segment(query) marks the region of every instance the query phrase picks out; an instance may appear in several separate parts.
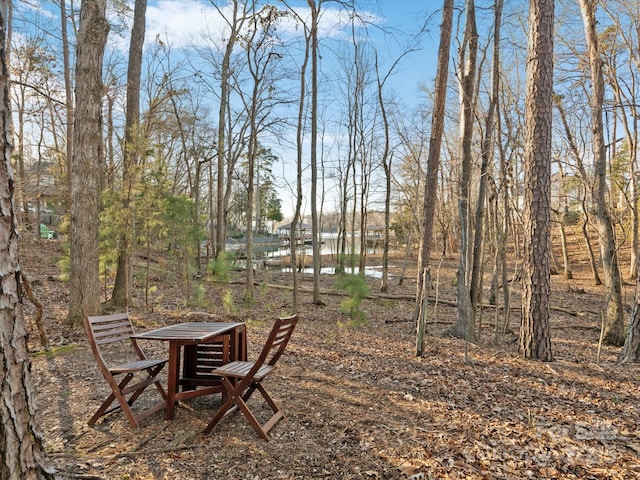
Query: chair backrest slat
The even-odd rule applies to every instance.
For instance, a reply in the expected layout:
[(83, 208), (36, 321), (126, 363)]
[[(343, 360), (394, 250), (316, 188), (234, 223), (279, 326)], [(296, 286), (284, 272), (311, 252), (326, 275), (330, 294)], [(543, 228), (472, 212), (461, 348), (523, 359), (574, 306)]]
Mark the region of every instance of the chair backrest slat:
[(114, 314), (112, 315), (87, 317), (87, 333), (98, 346), (130, 339), (134, 332), (130, 319), (127, 314)]
[(112, 343), (116, 343), (125, 340), (130, 340), (131, 336), (131, 333), (127, 334), (126, 334), (115, 336), (111, 336), (100, 337), (96, 336), (95, 341), (96, 345), (102, 345)]
[[(145, 354), (138, 352), (139, 348), (132, 336), (135, 333), (129, 316), (125, 313), (98, 316), (89, 316), (85, 317), (85, 328), (89, 341), (91, 347), (98, 362), (103, 370), (108, 368), (109, 363), (103, 355), (108, 351), (102, 352), (100, 347), (125, 341), (130, 343), (129, 348), (133, 347), (138, 357)], [(128, 351), (124, 348), (122, 352)]]
[(278, 318), (272, 329), (270, 336), (264, 346), (263, 351), (260, 356), (263, 364), (269, 358), (267, 363), (270, 365), (274, 365), (277, 361), (284, 351), (290, 339), (298, 320), (298, 316), (291, 316), (289, 317)]
[(97, 336), (103, 333), (101, 332), (124, 331), (132, 331), (132, 328), (130, 322), (110, 322), (108, 323), (96, 323), (92, 324), (92, 329)]

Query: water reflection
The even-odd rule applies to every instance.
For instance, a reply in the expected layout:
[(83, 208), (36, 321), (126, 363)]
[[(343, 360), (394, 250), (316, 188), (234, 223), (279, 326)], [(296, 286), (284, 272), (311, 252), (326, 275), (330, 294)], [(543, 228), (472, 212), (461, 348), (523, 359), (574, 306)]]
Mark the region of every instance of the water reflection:
[[(364, 268), (364, 275), (370, 277), (380, 279), (382, 278), (382, 266), (372, 266)], [(336, 267), (323, 267), (319, 270), (321, 275), (332, 275), (336, 274)], [(345, 268), (345, 273), (354, 274), (358, 274), (360, 270), (357, 266), (356, 268)], [(313, 268), (306, 268), (299, 270), (301, 273), (308, 274), (313, 274)], [(291, 273), (291, 268), (289, 267), (279, 268), (279, 272), (286, 273)]]
[[(255, 270), (267, 270), (291, 273), (291, 266), (282, 266), (286, 263), (282, 260), (292, 254), (289, 246), (282, 245), (276, 237), (259, 237), (254, 240), (253, 258), (254, 256), (253, 266)], [(323, 233), (321, 239), (320, 256), (329, 257), (335, 261), (338, 255), (337, 233)], [(227, 250), (236, 254), (236, 260), (232, 263), (241, 268), (246, 268), (246, 243), (241, 239), (227, 243)], [(300, 260), (305, 257), (313, 257), (313, 245), (305, 244), (296, 248), (296, 254)], [(365, 276), (382, 279), (382, 266), (367, 266), (364, 271)], [(351, 252), (352, 245), (356, 256), (360, 251), (360, 243), (358, 237), (353, 245), (349, 236), (346, 243), (347, 251)], [(335, 267), (322, 267), (320, 273), (324, 275), (336, 275)], [(306, 267), (298, 271), (305, 274), (313, 274), (313, 268)], [(345, 269), (347, 273), (359, 274), (359, 267)], [(371, 254), (380, 253), (375, 248), (369, 248), (366, 253)]]

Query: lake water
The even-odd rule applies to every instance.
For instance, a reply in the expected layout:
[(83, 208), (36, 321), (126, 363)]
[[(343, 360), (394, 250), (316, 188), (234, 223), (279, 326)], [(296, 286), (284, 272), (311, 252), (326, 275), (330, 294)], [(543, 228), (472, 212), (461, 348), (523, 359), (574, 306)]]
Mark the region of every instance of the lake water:
[[(275, 270), (286, 273), (291, 273), (291, 267), (283, 267), (278, 260), (289, 255), (291, 251), (288, 246), (275, 246), (274, 245), (254, 248), (254, 268), (258, 270), (263, 269)], [(338, 247), (337, 242), (337, 234), (333, 233), (322, 234), (321, 241), (320, 255), (337, 258)], [(382, 278), (382, 266), (366, 266), (364, 275), (375, 278)], [(313, 254), (313, 249), (311, 245), (304, 245), (296, 248), (296, 255), (300, 257), (311, 257)], [(324, 275), (335, 275), (335, 266), (330, 267), (322, 267), (320, 273)], [(354, 244), (354, 250), (357, 255), (360, 251), (360, 238), (356, 236)], [(239, 266), (246, 267), (246, 260), (242, 259), (238, 259), (234, 263)], [(346, 269), (347, 273), (359, 274), (359, 267), (352, 269)], [(305, 268), (300, 271), (305, 274), (313, 274), (313, 268)], [(350, 252), (351, 246), (351, 238), (347, 238), (347, 251)], [(375, 249), (368, 249), (366, 253), (376, 253)], [(235, 251), (241, 251), (236, 248)]]

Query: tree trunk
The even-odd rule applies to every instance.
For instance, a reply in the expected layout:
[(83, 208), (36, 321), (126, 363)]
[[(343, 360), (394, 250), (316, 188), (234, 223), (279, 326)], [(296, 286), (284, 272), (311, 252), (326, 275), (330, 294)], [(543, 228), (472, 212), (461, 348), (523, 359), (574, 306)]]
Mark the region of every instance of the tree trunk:
[[(623, 363), (640, 362), (640, 275), (636, 280), (635, 293), (630, 323), (627, 332), (625, 342), (618, 358), (618, 363)], [(640, 268), (637, 269), (640, 273)]]
[[(614, 96), (615, 113), (612, 128), (610, 157), (614, 158), (618, 139), (615, 133), (618, 124), (624, 128), (629, 158), (628, 163), (628, 174), (627, 179), (629, 183), (625, 195), (631, 215), (631, 242), (629, 272), (629, 278), (633, 279), (637, 278), (639, 261), (638, 256), (640, 248), (640, 212), (638, 208), (638, 203), (640, 196), (637, 173), (638, 165), (638, 122), (640, 118), (637, 105), (638, 89), (637, 73), (640, 68), (640, 50), (638, 46), (638, 2), (600, 2), (599, 6), (608, 14), (611, 24), (607, 21), (607, 41), (609, 32), (614, 33), (616, 43), (613, 51), (603, 57), (606, 62), (605, 72)], [(627, 68), (627, 75), (619, 73), (618, 60)], [(632, 23), (626, 23), (622, 20), (623, 16), (629, 18)], [(625, 51), (628, 55), (615, 53)]]
[(321, 304), (320, 293), (320, 273), (321, 267), (320, 244), (319, 225), (317, 199), (317, 179), (318, 175), (317, 154), (318, 147), (317, 146), (318, 128), (317, 124), (318, 108), (318, 72), (319, 68), (318, 63), (318, 25), (320, 10), (321, 0), (319, 1), (317, 7), (315, 0), (308, 0), (307, 2), (311, 11), (311, 58), (312, 62), (311, 83), (311, 146), (310, 156), (311, 164), (311, 206), (312, 230), (313, 274), (313, 303), (317, 305)]
[(130, 247), (135, 227), (133, 220), (133, 214), (131, 205), (135, 180), (135, 167), (138, 162), (139, 146), (141, 141), (139, 128), (140, 108), (140, 87), (143, 47), (144, 43), (147, 0), (135, 0), (134, 18), (130, 43), (127, 78), (123, 174), (122, 206), (123, 224), (120, 239), (120, 244), (116, 275), (110, 303), (112, 307), (128, 307), (131, 297), (132, 272)]
[(472, 171), (472, 149), (475, 88), (476, 62), (478, 37), (475, 19), (475, 7), (474, 0), (466, 0), (466, 23), (460, 72), (461, 109), (460, 130), (460, 160), (459, 195), (458, 206), (460, 218), (460, 249), (459, 266), (457, 274), (457, 297), (458, 303), (456, 324), (444, 332), (459, 338), (464, 338), (471, 342), (475, 342), (475, 315), (470, 295), (471, 248), (470, 191)]
[(70, 188), (71, 180), (71, 160), (73, 157), (73, 123), (74, 115), (73, 92), (71, 73), (69, 47), (69, 43), (67, 31), (67, 25), (66, 0), (60, 0), (61, 18), (61, 37), (63, 53), (64, 81), (65, 86), (66, 142), (66, 199), (65, 197), (67, 209), (69, 209), (71, 204)]
[(384, 235), (382, 257), (382, 274), (381, 278), (380, 291), (384, 293), (388, 291), (388, 265), (390, 234), (390, 213), (391, 191), (391, 183), (392, 175), (391, 170), (393, 155), (389, 153), (390, 149), (389, 134), (389, 123), (383, 93), (383, 87), (388, 75), (381, 81), (380, 76), (377, 55), (376, 57), (377, 91), (379, 104), (382, 120), (384, 135), (384, 147), (381, 160), (385, 175), (384, 230)]
[(584, 187), (584, 194), (581, 200), (581, 205), (583, 214), (582, 231), (583, 237), (585, 241), (590, 265), (595, 286), (603, 284), (598, 273), (597, 264), (589, 236), (588, 232), (589, 216), (585, 203), (585, 200), (590, 183), (582, 158), (571, 129), (568, 123), (560, 97), (554, 94), (554, 103), (559, 113), (567, 139), (569, 146), (569, 150), (574, 160)]
[[(507, 260), (507, 240), (510, 228), (511, 208), (510, 193), (510, 174), (504, 146), (502, 142), (498, 142), (497, 146), (499, 154), (500, 176), (500, 190), (496, 191), (497, 199), (495, 224), (496, 230), (496, 278), (495, 283), (498, 284), (498, 274), (502, 285), (503, 295), (503, 321), (499, 322), (498, 309), (496, 309), (496, 326), (495, 331), (496, 335), (509, 332), (510, 310), (510, 286), (508, 281)], [(498, 129), (502, 132), (503, 128), (502, 116), (499, 114), (497, 119), (499, 127)], [(510, 132), (509, 124), (507, 121), (506, 132)], [(499, 219), (500, 210), (503, 218)]]
[(231, 58), (238, 36), (239, 30), (244, 20), (239, 24), (238, 13), (239, 6), (237, 0), (233, 0), (232, 4), (233, 10), (233, 15), (229, 25), (231, 30), (226, 44), (225, 51), (221, 65), (220, 78), (220, 102), (218, 114), (217, 163), (216, 231), (215, 254), (216, 259), (220, 259), (220, 254), (225, 252), (226, 234), (225, 184), (227, 176), (225, 172), (226, 161), (230, 158), (231, 149), (226, 140), (226, 134), (227, 110), (229, 106), (230, 79), (232, 74), (230, 66)]
[(35, 410), (34, 391), (30, 367), (27, 337), (20, 295), (21, 270), (18, 258), (18, 229), (15, 216), (14, 183), (12, 175), (11, 157), (12, 153), (10, 99), (8, 81), (9, 77), (5, 55), (8, 1), (1, 1), (0, 6), (0, 38), (2, 45), (0, 56), (0, 130), (3, 136), (2, 141), (3, 160), (0, 165), (0, 281), (2, 296), (0, 311), (0, 361), (2, 368), (0, 375), (0, 425), (0, 478), (8, 480), (35, 480), (54, 479), (54, 472), (46, 460), (42, 437), (35, 421)]
[(594, 280), (594, 285), (598, 286), (603, 284), (598, 271), (597, 263), (594, 251), (589, 234), (589, 217), (585, 203), (587, 199), (582, 199), (581, 206), (583, 214), (583, 220), (581, 226), (581, 230), (587, 251), (590, 267), (592, 272), (592, 276)]
[(622, 346), (625, 338), (624, 332), (622, 290), (618, 259), (612, 223), (606, 202), (607, 177), (606, 148), (604, 138), (603, 116), (604, 96), (604, 83), (601, 56), (598, 37), (596, 29), (596, 2), (592, 0), (579, 0), (583, 20), (591, 70), (591, 78), (593, 89), (591, 100), (591, 113), (595, 179), (593, 193), (593, 200), (598, 227), (605, 285), (608, 291), (604, 307), (604, 325), (603, 342), (610, 345)]
[(423, 205), (422, 236), (420, 244), (419, 263), (417, 281), (416, 310), (416, 316), (415, 320), (417, 325), (416, 340), (416, 355), (421, 358), (424, 353), (424, 334), (426, 330), (427, 312), (426, 300), (428, 296), (429, 283), (425, 283), (428, 273), (433, 235), (433, 227), (437, 200), (438, 178), (440, 167), (440, 153), (444, 129), (449, 57), (453, 18), (453, 0), (444, 0), (443, 9), (435, 88), (435, 97), (432, 114), (432, 122), (425, 183), (425, 189)]
[(567, 208), (567, 200), (565, 174), (562, 163), (563, 162), (557, 161), (557, 169), (560, 179), (560, 183), (558, 187), (558, 198), (559, 202), (557, 210), (552, 208), (552, 211), (558, 224), (558, 228), (560, 233), (561, 248), (563, 263), (563, 270), (565, 279), (569, 280), (573, 278), (569, 257), (566, 230), (565, 225)]
[(530, 4), (525, 107), (526, 111), (524, 147), (525, 165), (524, 241), (522, 319), (519, 340), (519, 353), (523, 358), (553, 361), (550, 333), (550, 218), (550, 192), (552, 117), (554, 0), (532, 0)]
[[(307, 25), (304, 20), (298, 17), (303, 26), (305, 42), (303, 63), (300, 68), (300, 85), (296, 131), (296, 202), (293, 219), (291, 225), (289, 240), (292, 280), (292, 301), (294, 314), (298, 312), (298, 277), (297, 272), (296, 237), (301, 215), (301, 209), (303, 196), (302, 185), (302, 175), (304, 124), (305, 101), (306, 95), (306, 79), (307, 69), (310, 52), (311, 36), (310, 29)], [(288, 6), (294, 15), (298, 15), (295, 10)], [(313, 24), (311, 28), (317, 28), (317, 24)]]
[(492, 154), (492, 140), (494, 128), (494, 120), (499, 98), (501, 18), (502, 16), (503, 0), (496, 0), (494, 8), (494, 28), (493, 51), (491, 82), (492, 90), (487, 113), (485, 133), (482, 143), (482, 158), (479, 183), (479, 190), (476, 211), (472, 266), (470, 286), (470, 296), (472, 307), (475, 310), (482, 299), (482, 293), (480, 288), (482, 248), (484, 237), (485, 206), (487, 191), (489, 159)]
[(566, 234), (566, 230), (564, 224), (564, 217), (563, 215), (559, 217), (559, 225), (561, 242), (563, 261), (563, 267), (564, 275), (565, 279), (569, 280), (573, 278), (568, 252), (567, 238)]
[(244, 297), (244, 301), (248, 304), (252, 304), (255, 298), (254, 285), (254, 235), (253, 220), (255, 215), (254, 208), (255, 185), (256, 177), (255, 171), (257, 144), (257, 130), (256, 119), (257, 93), (258, 85), (257, 82), (254, 86), (252, 97), (252, 103), (250, 107), (250, 136), (247, 154), (248, 166), (247, 179), (247, 201), (246, 224), (246, 237), (247, 265)]
[(100, 193), (101, 160), (103, 156), (101, 111), (103, 87), (102, 80), (102, 64), (109, 26), (105, 16), (106, 8), (106, 0), (83, 0), (81, 5), (80, 20), (76, 57), (76, 112), (74, 128), (74, 156), (72, 164), (72, 191), (70, 247), (70, 299), (68, 323), (72, 325), (80, 325), (84, 316), (101, 314), (100, 300), (98, 218)]
[[(260, 226), (259, 184), (260, 180), (258, 159), (259, 151), (258, 137), (260, 124), (259, 117), (262, 102), (261, 93), (263, 86), (266, 82), (265, 73), (272, 57), (269, 53), (260, 56), (259, 51), (266, 52), (267, 44), (265, 40), (269, 40), (272, 18), (263, 18), (255, 12), (255, 5), (253, 5), (251, 24), (246, 50), (248, 68), (253, 82), (250, 103), (246, 107), (249, 118), (249, 141), (247, 151), (247, 207), (246, 218), (247, 232), (246, 236), (247, 242), (247, 274), (244, 300), (248, 303), (252, 303), (255, 297), (254, 286), (254, 231), (258, 230)], [(261, 38), (256, 38), (261, 29), (262, 33)]]

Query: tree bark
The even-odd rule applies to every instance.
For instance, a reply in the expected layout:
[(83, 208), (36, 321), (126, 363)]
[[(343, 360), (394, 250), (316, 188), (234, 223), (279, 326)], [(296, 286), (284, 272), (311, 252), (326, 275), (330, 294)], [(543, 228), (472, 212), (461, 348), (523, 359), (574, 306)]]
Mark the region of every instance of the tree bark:
[(453, 0), (444, 0), (435, 88), (435, 97), (432, 114), (432, 122), (425, 183), (425, 189), (423, 205), (422, 234), (420, 249), (417, 281), (416, 310), (415, 318), (417, 327), (416, 336), (416, 355), (422, 358), (424, 351), (424, 337), (426, 329), (427, 311), (427, 299), (429, 287), (429, 283), (424, 281), (428, 274), (433, 234), (433, 227), (437, 200), (438, 178), (440, 167), (440, 153), (444, 129), (449, 57), (453, 18)]
[(320, 238), (317, 199), (317, 181), (318, 173), (317, 150), (318, 124), (317, 126), (318, 108), (318, 73), (319, 69), (318, 62), (318, 30), (317, 28), (322, 0), (319, 0), (317, 6), (315, 0), (308, 0), (307, 2), (311, 11), (311, 17), (312, 27), (310, 32), (311, 36), (311, 58), (312, 62), (311, 77), (311, 133), (310, 157), (311, 165), (311, 206), (312, 230), (313, 274), (313, 303), (317, 305), (321, 304), (320, 293), (320, 273), (321, 267), (320, 244)]
[(553, 72), (553, 46), (554, 0), (532, 0), (530, 4), (525, 107), (525, 178), (523, 286), (522, 317), (519, 339), (519, 353), (523, 358), (553, 361), (550, 332), (550, 202)]
[(612, 222), (606, 203), (607, 176), (606, 148), (604, 137), (603, 115), (604, 97), (604, 82), (602, 68), (602, 62), (596, 25), (596, 0), (579, 0), (584, 26), (590, 64), (592, 85), (591, 108), (593, 146), (595, 179), (593, 193), (593, 199), (596, 220), (598, 225), (605, 286), (608, 290), (604, 307), (604, 322), (603, 343), (622, 347), (625, 337), (624, 332), (622, 290), (617, 251)]
[(109, 26), (106, 17), (106, 0), (83, 0), (81, 5), (80, 20), (76, 58), (76, 112), (74, 128), (74, 155), (72, 165), (72, 192), (70, 246), (70, 302), (67, 322), (72, 325), (80, 325), (85, 315), (101, 314), (99, 274), (99, 256), (98, 221), (100, 191), (101, 159), (103, 158), (101, 109), (103, 88), (102, 79), (102, 64)]
[[(627, 331), (625, 342), (618, 358), (618, 363), (623, 363), (640, 362), (640, 275), (636, 280), (635, 293), (632, 310), (630, 324)], [(640, 273), (640, 268), (637, 269)]]
[(135, 0), (134, 17), (130, 43), (127, 78), (123, 174), (122, 207), (123, 223), (115, 281), (110, 302), (111, 306), (127, 308), (130, 302), (132, 273), (130, 247), (135, 229), (131, 205), (135, 178), (135, 167), (138, 162), (138, 154), (141, 138), (139, 129), (140, 109), (140, 87), (143, 47), (144, 43), (147, 0)]
[(15, 214), (14, 185), (11, 162), (12, 149), (9, 77), (5, 55), (8, 2), (4, 0), (0, 2), (0, 40), (2, 44), (0, 56), (0, 130), (2, 134), (2, 146), (3, 160), (0, 164), (0, 359), (2, 366), (0, 372), (0, 466), (0, 478), (8, 480), (54, 479), (54, 471), (46, 460), (42, 437), (35, 420), (34, 388), (31, 375), (26, 331), (21, 300), (21, 269), (18, 258), (18, 230)]
[(71, 191), (70, 187), (71, 181), (71, 160), (73, 157), (73, 124), (74, 114), (73, 91), (70, 62), (69, 45), (67, 26), (66, 0), (60, 0), (61, 26), (61, 36), (63, 55), (64, 78), (65, 90), (66, 138), (66, 163), (67, 167), (66, 172), (66, 195), (65, 199), (67, 208), (70, 208), (71, 202)]
[(444, 332), (459, 338), (464, 338), (471, 342), (475, 342), (475, 315), (470, 294), (472, 244), (471, 243), (470, 196), (472, 170), (472, 154), (473, 122), (475, 102), (475, 84), (478, 35), (476, 25), (474, 0), (467, 0), (465, 36), (463, 43), (463, 52), (461, 56), (460, 87), (461, 94), (460, 143), (460, 167), (458, 207), (460, 218), (460, 251), (459, 266), (457, 274), (457, 293), (458, 303), (456, 324)]
[(489, 160), (492, 154), (492, 141), (495, 119), (495, 114), (499, 98), (500, 72), (500, 55), (501, 23), (503, 4), (503, 0), (496, 0), (494, 7), (494, 30), (491, 84), (492, 91), (487, 113), (485, 132), (482, 144), (482, 157), (480, 173), (478, 197), (475, 218), (475, 226), (470, 287), (470, 297), (473, 310), (482, 302), (482, 294), (480, 282), (482, 267), (481, 262), (484, 237), (485, 206), (487, 193), (488, 173)]

